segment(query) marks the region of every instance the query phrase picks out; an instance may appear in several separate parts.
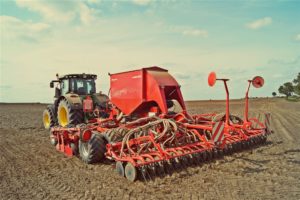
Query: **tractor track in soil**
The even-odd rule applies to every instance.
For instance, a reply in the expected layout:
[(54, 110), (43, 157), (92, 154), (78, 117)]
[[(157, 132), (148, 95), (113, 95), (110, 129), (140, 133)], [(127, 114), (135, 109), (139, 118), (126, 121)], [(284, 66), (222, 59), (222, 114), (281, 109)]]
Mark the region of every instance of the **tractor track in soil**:
[[(283, 99), (250, 99), (250, 116), (256, 116), (260, 113), (267, 112), (272, 112), (272, 127), (275, 133), (269, 137), (269, 141), (266, 145), (236, 153), (230, 156), (194, 167), (190, 167), (161, 178), (157, 177), (152, 181), (139, 181), (132, 183), (114, 173), (114, 163), (109, 161), (93, 165), (86, 165), (77, 157), (69, 158), (56, 151), (49, 141), (48, 132), (43, 130), (41, 119), (42, 110), (47, 106), (38, 104), (0, 104), (0, 199), (142, 199), (216, 199), (220, 198), (231, 199), (300, 199), (300, 103), (288, 102)], [(186, 104), (191, 113), (218, 112), (224, 112), (224, 101), (194, 101)], [(236, 113), (243, 117), (243, 100), (233, 100), (231, 104), (232, 113)]]

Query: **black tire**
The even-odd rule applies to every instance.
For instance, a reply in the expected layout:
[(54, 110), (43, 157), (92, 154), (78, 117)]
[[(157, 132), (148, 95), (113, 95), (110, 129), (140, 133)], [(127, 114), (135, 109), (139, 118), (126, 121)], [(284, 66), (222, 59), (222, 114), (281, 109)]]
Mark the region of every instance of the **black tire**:
[(44, 110), (43, 115), (43, 124), (46, 130), (49, 130), (50, 128), (55, 126), (56, 124), (57, 126), (57, 118), (56, 118), (54, 105), (48, 105), (46, 109)]
[(57, 111), (57, 116), (58, 124), (63, 127), (66, 127), (72, 125), (76, 125), (82, 123), (83, 123), (83, 113), (82, 109), (72, 109), (71, 105), (68, 101), (67, 99), (62, 99), (59, 103)]
[(99, 133), (95, 131), (93, 131), (93, 134), (91, 138), (88, 142), (79, 141), (79, 150), (80, 156), (83, 161), (88, 164), (99, 162), (105, 158), (106, 146), (106, 142), (102, 135)]
[(118, 128), (110, 129), (103, 133), (104, 136), (108, 143), (114, 143), (122, 141), (125, 135), (127, 134), (128, 130), (128, 129), (123, 128), (119, 127)]

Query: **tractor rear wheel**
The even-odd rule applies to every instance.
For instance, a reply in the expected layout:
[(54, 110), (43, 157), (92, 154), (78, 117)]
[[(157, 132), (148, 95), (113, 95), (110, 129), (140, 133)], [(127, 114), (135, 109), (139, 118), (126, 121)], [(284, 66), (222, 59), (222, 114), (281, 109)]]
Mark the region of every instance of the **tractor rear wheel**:
[(95, 131), (92, 131), (93, 134), (90, 140), (86, 142), (79, 140), (79, 151), (81, 158), (85, 163), (89, 164), (98, 162), (104, 159), (106, 150), (106, 142), (102, 135), (99, 133)]
[(59, 103), (57, 111), (57, 116), (59, 125), (63, 127), (65, 127), (69, 125), (75, 125), (79, 124), (83, 122), (83, 111), (80, 109), (72, 109), (71, 105), (70, 104), (67, 99), (62, 99)]
[(43, 115), (43, 124), (45, 128), (45, 129), (49, 130), (52, 127), (56, 125), (57, 121), (55, 114), (55, 112), (54, 105), (48, 105), (46, 109), (44, 110)]

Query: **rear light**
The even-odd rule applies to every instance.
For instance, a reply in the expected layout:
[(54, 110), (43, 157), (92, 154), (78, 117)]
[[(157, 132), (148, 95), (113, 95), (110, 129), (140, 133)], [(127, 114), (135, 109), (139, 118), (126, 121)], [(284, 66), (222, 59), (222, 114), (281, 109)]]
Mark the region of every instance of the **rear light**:
[(89, 130), (84, 130), (81, 134), (81, 140), (85, 142), (89, 141), (92, 135), (92, 132)]

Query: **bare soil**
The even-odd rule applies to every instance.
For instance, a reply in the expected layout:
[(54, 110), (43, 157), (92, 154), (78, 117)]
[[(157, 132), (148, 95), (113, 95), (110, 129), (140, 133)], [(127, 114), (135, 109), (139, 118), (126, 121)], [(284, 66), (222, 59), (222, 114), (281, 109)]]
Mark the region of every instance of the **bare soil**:
[[(91, 165), (84, 164), (78, 157), (69, 158), (56, 151), (49, 141), (49, 133), (42, 128), (41, 117), (45, 105), (35, 104), (0, 104), (0, 199), (173, 199), (282, 199), (300, 199), (300, 103), (294, 102), (288, 102), (283, 99), (251, 99), (251, 116), (258, 116), (258, 113), (272, 112), (274, 134), (270, 136), (266, 145), (250, 150), (244, 151), (195, 167), (190, 167), (166, 177), (147, 182), (139, 181), (132, 183), (114, 173), (114, 162), (108, 162)], [(194, 101), (186, 103), (190, 113), (219, 112), (224, 112), (224, 101)], [(237, 100), (231, 102), (231, 111), (241, 115), (243, 111), (243, 101)]]

